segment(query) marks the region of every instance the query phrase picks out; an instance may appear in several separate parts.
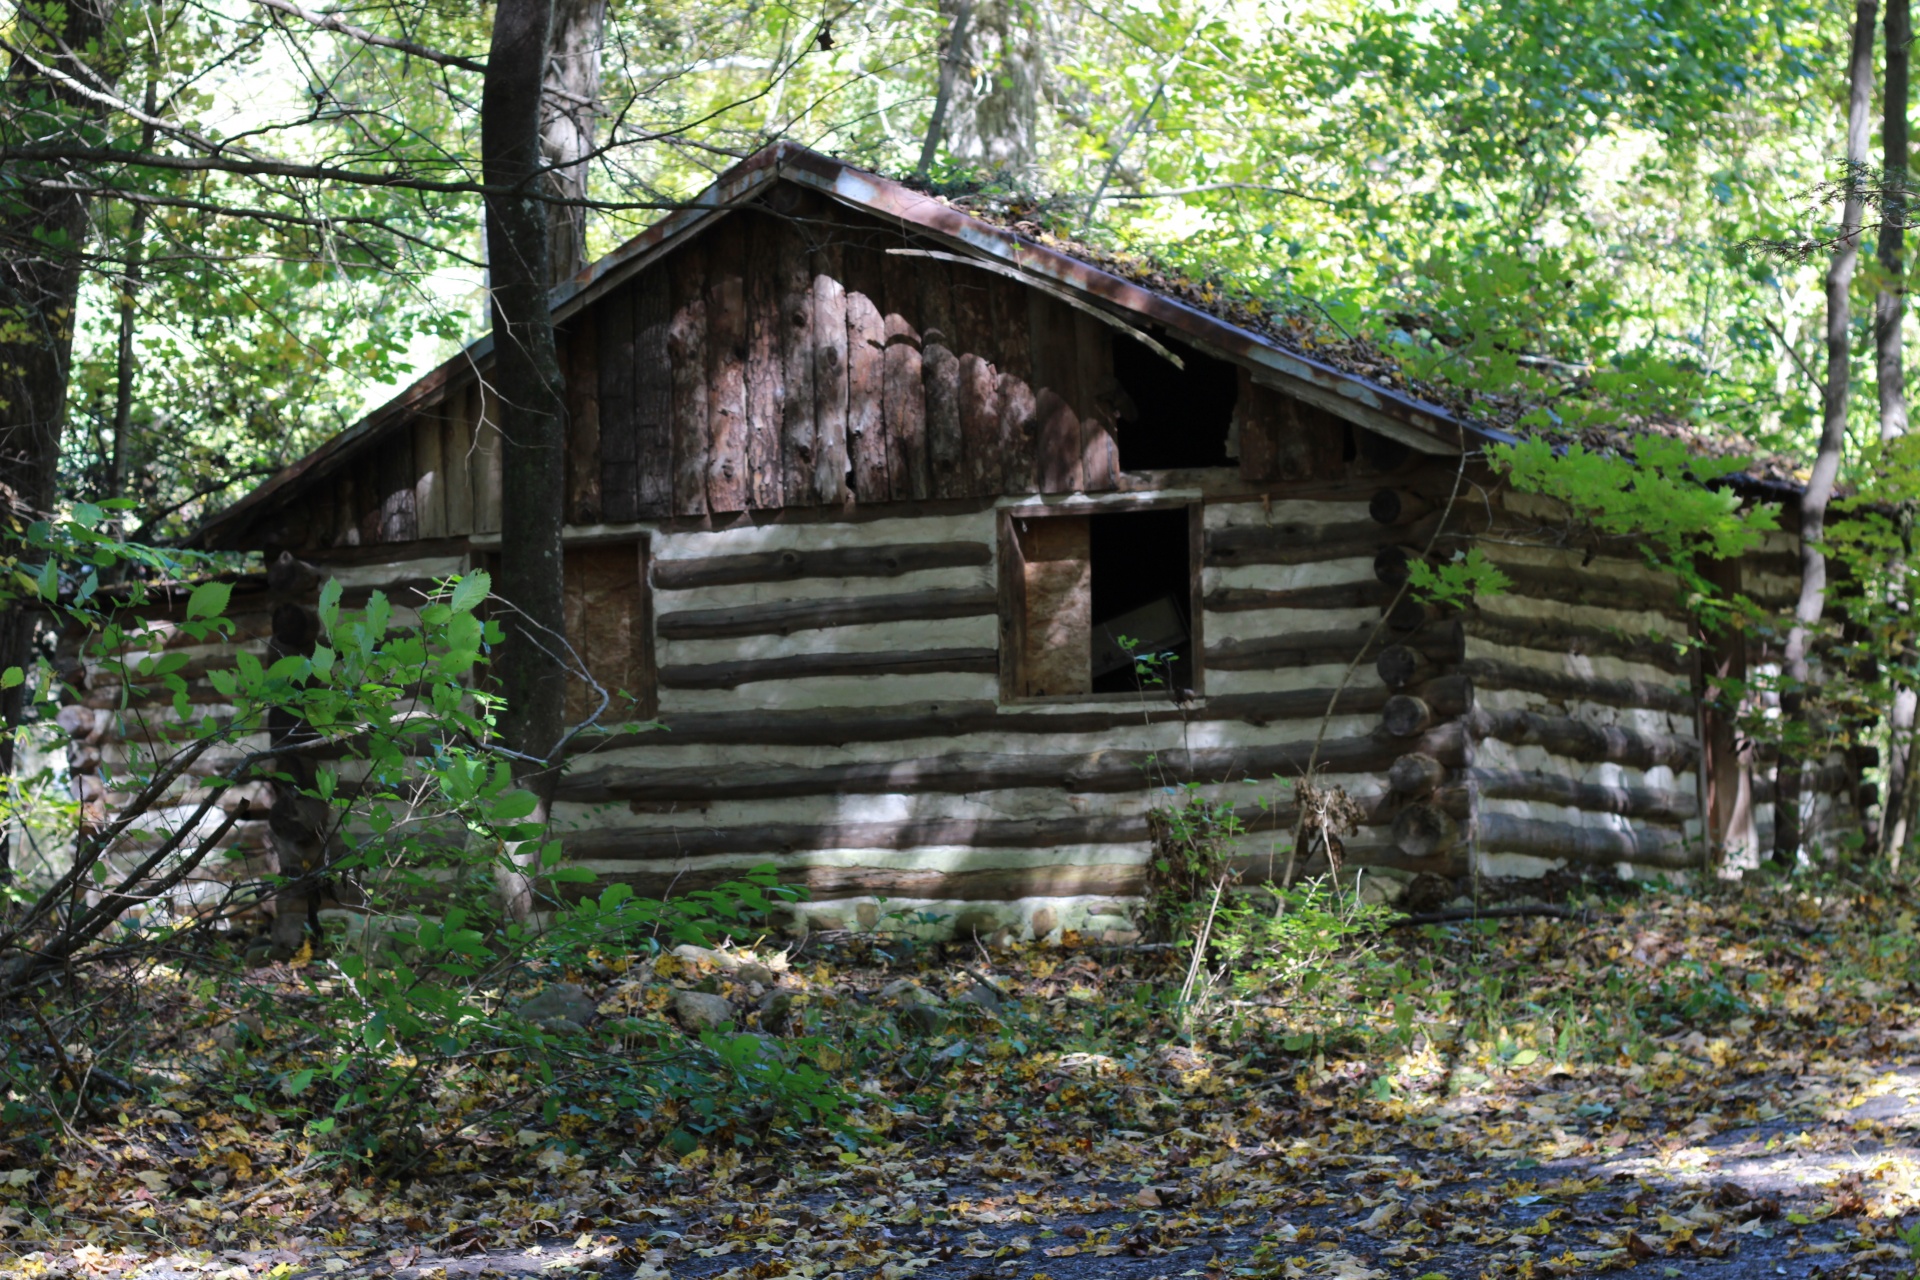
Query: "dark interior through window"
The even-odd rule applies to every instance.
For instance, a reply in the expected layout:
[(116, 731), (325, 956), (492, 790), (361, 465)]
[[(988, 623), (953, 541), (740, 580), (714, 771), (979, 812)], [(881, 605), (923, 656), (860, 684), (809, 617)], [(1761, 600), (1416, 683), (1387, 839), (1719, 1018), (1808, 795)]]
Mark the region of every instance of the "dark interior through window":
[(1228, 466), (1227, 436), (1239, 389), (1235, 367), (1178, 343), (1162, 339), (1186, 363), (1179, 369), (1126, 334), (1113, 333), (1115, 375), (1131, 404), (1123, 403), (1117, 435), (1121, 468), (1130, 471)]
[(1189, 543), (1189, 512), (1184, 508), (1095, 514), (1090, 518), (1092, 691), (1097, 692), (1128, 692), (1140, 687), (1134, 664), (1118, 643), (1121, 636), (1139, 642), (1135, 654), (1172, 653), (1171, 663), (1157, 670), (1162, 684), (1148, 687), (1162, 691), (1193, 686), (1194, 669), (1191, 636), (1191, 569)]

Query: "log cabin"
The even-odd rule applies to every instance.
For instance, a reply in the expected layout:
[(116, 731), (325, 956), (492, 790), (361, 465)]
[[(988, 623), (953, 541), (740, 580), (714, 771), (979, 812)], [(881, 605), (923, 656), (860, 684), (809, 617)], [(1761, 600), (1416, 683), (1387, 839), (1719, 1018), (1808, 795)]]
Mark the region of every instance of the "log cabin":
[[(1674, 584), (1626, 545), (1556, 542), (1564, 511), (1502, 485), (1477, 452), (1507, 435), (1133, 271), (800, 147), (782, 143), (728, 170), (703, 194), (553, 291), (568, 403), (567, 637), (599, 686), (631, 695), (624, 715), (662, 728), (608, 727), (577, 739), (554, 809), (570, 860), (652, 896), (710, 885), (765, 863), (808, 892), (796, 909), (812, 927), (856, 926), (903, 907), (963, 928), (1029, 937), (1126, 931), (1155, 847), (1155, 812), (1194, 793), (1238, 813), (1240, 866), (1257, 878), (1288, 862), (1301, 775), (1346, 791), (1362, 815), (1333, 851), (1389, 896), (1417, 877), (1673, 874), (1751, 858), (1770, 841), (1772, 767), (1700, 698), (1707, 676), (1748, 676), (1778, 657), (1748, 639), (1699, 646)], [(360, 599), (378, 588), (395, 600), (499, 553), (501, 448), (486, 337), (199, 527), (192, 544), (312, 566)], [(1401, 593), (1412, 561), (1479, 545), (1514, 585), (1451, 614)], [(107, 685), (70, 707), (78, 785), (129, 740), (139, 712)], [(1837, 756), (1808, 774), (1810, 833), (1859, 825), (1861, 759)], [(1769, 605), (1791, 605), (1798, 546), (1783, 533), (1719, 576)], [(240, 641), (264, 652), (290, 599), (311, 605), (312, 589), (249, 577), (233, 597)], [(268, 822), (234, 825), (235, 854), (276, 865)], [(1123, 640), (1164, 658), (1146, 686)], [(1306, 872), (1327, 867), (1325, 840), (1299, 854)]]

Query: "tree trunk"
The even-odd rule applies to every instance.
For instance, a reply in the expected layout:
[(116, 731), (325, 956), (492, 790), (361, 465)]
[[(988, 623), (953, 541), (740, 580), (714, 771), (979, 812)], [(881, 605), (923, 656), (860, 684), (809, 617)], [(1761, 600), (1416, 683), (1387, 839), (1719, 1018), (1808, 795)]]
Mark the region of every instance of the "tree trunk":
[(1858, 0), (1849, 59), (1849, 104), (1846, 143), (1848, 193), (1844, 202), (1838, 240), (1826, 277), (1828, 371), (1824, 388), (1822, 432), (1813, 470), (1803, 495), (1800, 521), (1802, 585), (1786, 647), (1781, 705), (1783, 727), (1790, 736), (1782, 745), (1775, 802), (1774, 863), (1790, 868), (1796, 862), (1802, 841), (1799, 807), (1803, 745), (1791, 740), (1795, 728), (1811, 737), (1813, 726), (1805, 703), (1810, 677), (1809, 651), (1824, 611), (1828, 567), (1822, 546), (1825, 513), (1836, 479), (1844, 444), (1850, 385), (1850, 288), (1856, 265), (1863, 210), (1860, 185), (1868, 147), (1876, 0)]
[[(86, 199), (80, 195), (36, 186), (37, 165), (10, 163), (4, 197), (0, 195), (0, 532), (3, 537), (50, 513), (54, 506), (69, 380), (73, 331), (88, 224)], [(112, 71), (97, 56), (106, 34), (114, 0), (64, 0), (64, 4), (24, 4), (16, 8), (12, 39), (32, 48), (36, 60), (87, 79), (111, 81)], [(25, 132), (36, 141), (80, 135), (102, 108), (44, 74), (25, 58), (16, 56), (6, 75), (7, 114), (0, 122), (0, 141)], [(38, 611), (28, 604), (0, 611), (0, 670), (29, 663)], [(25, 684), (0, 692), (0, 786), (11, 786), (17, 734), (25, 710)], [(0, 885), (11, 880), (11, 830), (0, 831)], [(101, 66), (84, 67), (78, 54), (93, 54)], [(30, 565), (38, 558), (23, 550), (20, 557)]]
[[(541, 124), (543, 158), (550, 169), (546, 177), (547, 193), (564, 199), (584, 200), (588, 195), (589, 157), (593, 149), (601, 73), (606, 0), (555, 0), (548, 40)], [(548, 210), (550, 278), (556, 282), (570, 278), (588, 265), (585, 206), (550, 204)]]
[[(547, 293), (552, 276), (547, 204), (539, 198), (543, 163), (541, 103), (555, 0), (501, 0), (496, 8), (481, 113), (482, 168), (487, 187), (486, 231), (495, 355), (494, 377), (502, 436), (502, 548), (497, 586), (506, 638), (498, 664), (506, 704), (503, 729), (507, 745), (518, 754), (516, 777), (542, 798), (541, 821), (558, 771), (549, 763), (563, 735), (565, 678), (562, 538), (565, 434), (563, 387)], [(522, 919), (532, 908), (531, 886), (523, 867), (505, 875), (501, 886), (508, 914)]]
[[(1908, 419), (1902, 355), (1904, 311), (1903, 248), (1909, 144), (1908, 111), (1909, 83), (1909, 47), (1912, 37), (1909, 0), (1888, 0), (1885, 14), (1886, 64), (1883, 92), (1883, 163), (1885, 192), (1876, 253), (1884, 278), (1875, 306), (1876, 377), (1879, 403), (1879, 437), (1883, 444), (1907, 433)], [(1904, 842), (1907, 829), (1904, 796), (1909, 782), (1916, 712), (1920, 699), (1909, 678), (1910, 655), (1892, 654), (1897, 685), (1889, 720), (1889, 748), (1880, 835), (1882, 854), (1891, 857)]]
[[(111, 499), (125, 496), (131, 455), (130, 424), (135, 372), (136, 296), (143, 282), (145, 238), (152, 206), (142, 203), (134, 205), (125, 242), (124, 265), (119, 282), (119, 321), (116, 363), (116, 394), (107, 475), (102, 496)], [(143, 110), (150, 121), (157, 113), (157, 81), (149, 79), (144, 93)], [(142, 127), (141, 151), (152, 151), (156, 129), (150, 122)], [(116, 516), (116, 528), (125, 526)]]
[[(955, 74), (944, 130), (948, 154), (982, 169), (1019, 178), (1031, 177), (1037, 158), (1040, 103), (1046, 76), (1045, 45), (1040, 25), (1045, 7), (1026, 4), (1018, 0), (947, 0), (940, 7), (961, 47), (952, 52)], [(957, 21), (963, 10), (967, 15), (964, 32)]]

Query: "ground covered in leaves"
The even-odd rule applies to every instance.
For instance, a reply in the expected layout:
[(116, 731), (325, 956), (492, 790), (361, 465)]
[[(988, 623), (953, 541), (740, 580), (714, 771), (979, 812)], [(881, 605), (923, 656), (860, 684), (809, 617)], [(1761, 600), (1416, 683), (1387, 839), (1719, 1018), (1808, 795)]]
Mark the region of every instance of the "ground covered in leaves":
[[(525, 1092), (530, 1066), (500, 1053), (434, 1063), (433, 1110), (411, 1126), (417, 1148), (375, 1167), (343, 1160), (313, 1124), (287, 1121), (262, 1082), (296, 1078), (316, 1049), (233, 1018), (234, 987), (163, 966), (142, 974), (146, 1016), (172, 1026), (171, 1055), (129, 1096), (102, 1098), (34, 1131), (0, 1132), (0, 1275), (286, 1278), (556, 1275), (623, 1277), (1258, 1277), (1538, 1277), (1629, 1270), (1648, 1276), (1901, 1276), (1913, 1272), (1920, 1187), (1920, 982), (1913, 899), (1903, 890), (1813, 892), (1768, 889), (1614, 902), (1586, 920), (1520, 919), (1390, 931), (1342, 951), (1310, 978), (1227, 972), (1182, 1012), (1185, 952), (1093, 947), (991, 950), (873, 935), (737, 952), (605, 956), (499, 995), (552, 1032), (557, 1060), (630, 1033), (641, 1016), (690, 1025), (727, 1015), (754, 1039), (724, 1042), (751, 1061), (801, 1052), (848, 1087), (854, 1102), (838, 1131), (772, 1115), (761, 1129), (677, 1097), (630, 1125), (604, 1113), (593, 1075)], [(256, 993), (312, 991), (313, 975), (281, 965), (234, 976)], [(84, 1049), (55, 1055), (76, 1071)]]

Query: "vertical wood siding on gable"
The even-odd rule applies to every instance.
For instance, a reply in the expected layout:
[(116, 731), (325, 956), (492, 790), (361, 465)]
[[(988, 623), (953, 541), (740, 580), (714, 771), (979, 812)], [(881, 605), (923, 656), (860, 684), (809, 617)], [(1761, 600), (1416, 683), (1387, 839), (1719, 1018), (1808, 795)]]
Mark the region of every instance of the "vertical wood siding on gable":
[(602, 492), (598, 363), (599, 343), (597, 331), (600, 312), (593, 308), (575, 319), (560, 336), (565, 367), (565, 401), (568, 417), (566, 437), (568, 450), (566, 516), (567, 521), (584, 526), (601, 522)]
[[(1119, 483), (1118, 416), (1126, 397), (1116, 378), (1113, 330), (1048, 293), (961, 263), (889, 251), (917, 245), (900, 231), (805, 197), (734, 213), (665, 255), (564, 323), (560, 333), (568, 420), (567, 519), (579, 526), (723, 516), (738, 512), (1111, 490)], [(501, 443), (484, 367), (316, 488), (327, 512), (277, 513), (273, 543), (298, 549), (498, 532)], [(1321, 479), (1341, 473), (1342, 427), (1321, 415), (1302, 420), (1292, 402), (1248, 383), (1241, 390), (1242, 471), (1250, 479)]]

